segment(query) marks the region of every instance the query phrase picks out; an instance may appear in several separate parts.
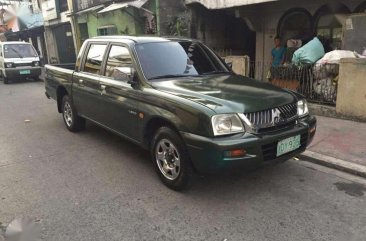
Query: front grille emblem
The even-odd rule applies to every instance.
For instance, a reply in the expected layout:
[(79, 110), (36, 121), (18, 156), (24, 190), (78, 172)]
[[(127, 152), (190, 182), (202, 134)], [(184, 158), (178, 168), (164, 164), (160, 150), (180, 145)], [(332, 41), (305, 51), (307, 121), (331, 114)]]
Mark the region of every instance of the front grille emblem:
[(286, 124), (296, 120), (298, 118), (297, 111), (297, 106), (296, 102), (291, 104), (284, 105), (276, 108), (255, 112), (251, 112), (243, 114), (239, 114), (239, 115), (246, 125), (246, 127), (256, 133), (260, 130), (263, 129), (274, 127), (282, 126)]
[(286, 120), (281, 112), (276, 108), (277, 109), (273, 109), (273, 123), (276, 125), (280, 124), (285, 122)]

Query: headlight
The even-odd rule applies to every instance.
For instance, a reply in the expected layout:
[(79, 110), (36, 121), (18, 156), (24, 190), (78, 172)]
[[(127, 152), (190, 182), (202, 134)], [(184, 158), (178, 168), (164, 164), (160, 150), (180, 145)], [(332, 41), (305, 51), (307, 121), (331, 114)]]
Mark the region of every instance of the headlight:
[(39, 67), (40, 66), (40, 62), (38, 61), (37, 61), (33, 62), (33, 63), (35, 67)]
[(220, 115), (216, 115), (212, 117), (212, 123), (213, 131), (215, 136), (227, 135), (230, 134), (241, 133), (245, 131), (244, 127), (238, 115), (234, 114), (222, 114)]
[(298, 116), (301, 117), (308, 115), (309, 113), (307, 102), (306, 100), (301, 100), (297, 102)]
[(12, 68), (13, 67), (13, 63), (5, 63), (5, 67), (8, 68)]

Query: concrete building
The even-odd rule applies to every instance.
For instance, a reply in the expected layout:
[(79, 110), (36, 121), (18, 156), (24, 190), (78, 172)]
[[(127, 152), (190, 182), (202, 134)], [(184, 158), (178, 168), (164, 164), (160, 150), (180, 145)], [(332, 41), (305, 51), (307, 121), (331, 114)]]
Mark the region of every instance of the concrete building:
[(71, 63), (75, 62), (76, 58), (76, 54), (72, 28), (71, 21), (70, 17), (68, 17), (69, 12), (69, 8), (67, 0), (41, 0), (41, 7), (44, 20), (45, 36), (47, 48), (48, 56), (48, 63)]
[[(258, 0), (229, 0), (225, 1), (221, 0), (214, 1), (206, 0), (185, 0), (186, 4), (192, 12), (192, 21), (191, 32), (192, 36), (203, 40), (212, 47), (219, 49), (229, 49), (234, 54), (243, 55), (241, 54), (249, 55), (253, 62), (261, 63), (264, 65), (271, 62), (271, 50), (273, 47), (273, 38), (278, 35), (281, 36), (284, 42), (290, 39), (301, 39), (304, 44), (314, 37), (319, 36), (323, 38), (325, 47), (327, 51), (335, 49), (343, 49), (348, 48), (362, 52), (361, 46), (357, 46), (357, 49), (353, 49), (344, 42), (344, 36), (346, 28), (346, 20), (350, 15), (355, 14), (364, 13), (366, 8), (366, 0), (360, 0)], [(267, 71), (262, 71), (262, 76), (256, 76), (263, 78)], [(366, 39), (366, 35), (360, 35), (359, 38)]]
[[(252, 77), (266, 81), (270, 80), (272, 84), (279, 85), (280, 87), (292, 89), (304, 95), (309, 101), (325, 105), (336, 106), (337, 113), (364, 120), (366, 116), (363, 103), (366, 89), (363, 83), (364, 75), (365, 61), (360, 59), (345, 60), (335, 64), (304, 65), (300, 67), (291, 65), (292, 55), (291, 50), (295, 51), (298, 47), (289, 47), (287, 41), (293, 39), (302, 46), (317, 36), (321, 41), (326, 53), (335, 50), (346, 50), (366, 53), (366, 0), (360, 0), (225, 0), (186, 0), (192, 19), (190, 30), (190, 36), (203, 40), (210, 46), (218, 50), (222, 56), (233, 55), (246, 55), (250, 56), (249, 72)], [(290, 64), (281, 65), (274, 70), (271, 64), (272, 58), (271, 50), (274, 46), (274, 39), (277, 35), (282, 38), (282, 45), (287, 47), (285, 60)]]
[(156, 0), (150, 0), (121, 1), (99, 0), (89, 1), (83, 0), (72, 1), (73, 11), (70, 16), (72, 17), (75, 30), (77, 36), (76, 43), (78, 50), (84, 40), (90, 37), (106, 35), (132, 35), (155, 34), (158, 32), (156, 15), (157, 9)]
[(45, 39), (44, 34), (44, 23), (41, 8), (38, 0), (33, 0), (31, 1), (27, 1), (13, 2), (5, 7), (3, 12), (1, 21), (7, 24), (7, 30), (4, 34), (5, 39), (8, 41), (25, 41), (31, 43), (35, 48), (38, 53), (42, 59), (47, 59), (47, 55)]

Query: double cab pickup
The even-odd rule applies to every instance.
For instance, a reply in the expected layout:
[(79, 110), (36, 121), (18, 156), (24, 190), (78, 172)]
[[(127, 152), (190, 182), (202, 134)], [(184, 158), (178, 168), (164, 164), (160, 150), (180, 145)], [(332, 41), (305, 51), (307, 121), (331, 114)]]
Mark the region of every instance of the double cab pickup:
[(59, 113), (61, 113), (67, 129), (73, 132), (84, 130), (86, 120), (93, 122), (135, 143), (148, 150), (157, 172), (163, 183), (174, 190), (181, 190), (189, 184), (195, 172), (206, 173), (216, 172), (230, 167), (243, 168), (247, 165), (260, 165), (274, 161), (285, 161), (304, 151), (312, 140), (316, 130), (316, 119), (309, 114), (306, 100), (297, 93), (246, 77), (234, 74), (229, 66), (212, 50), (199, 41), (189, 39), (148, 37), (111, 36), (93, 38), (85, 41), (78, 56), (76, 64), (60, 66), (46, 65), (46, 97), (56, 99)]

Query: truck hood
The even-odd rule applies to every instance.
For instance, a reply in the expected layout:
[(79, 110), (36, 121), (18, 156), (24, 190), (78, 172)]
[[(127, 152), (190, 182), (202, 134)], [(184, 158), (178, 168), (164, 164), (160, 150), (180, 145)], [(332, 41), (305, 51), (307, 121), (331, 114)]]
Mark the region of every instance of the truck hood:
[(155, 89), (199, 103), (211, 109), (217, 113), (249, 113), (274, 108), (283, 105), (292, 103), (297, 101), (297, 97), (293, 93), (272, 85), (245, 77), (237, 75), (213, 75), (201, 77), (190, 77), (166, 79), (159, 81), (150, 82)]

